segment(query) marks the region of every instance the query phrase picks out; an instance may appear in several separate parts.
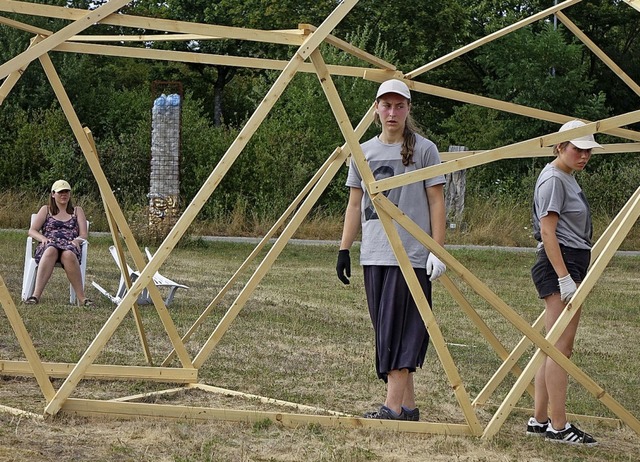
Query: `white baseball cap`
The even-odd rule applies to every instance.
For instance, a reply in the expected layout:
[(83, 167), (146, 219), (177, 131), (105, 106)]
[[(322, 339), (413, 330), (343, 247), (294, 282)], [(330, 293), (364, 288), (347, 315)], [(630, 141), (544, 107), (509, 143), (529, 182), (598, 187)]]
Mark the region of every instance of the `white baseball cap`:
[(411, 101), (411, 96), (410, 91), (408, 87), (403, 81), (396, 79), (392, 79), (386, 81), (381, 84), (377, 92), (376, 99), (388, 93), (395, 93), (401, 95)]
[[(573, 145), (580, 149), (584, 149), (584, 150), (597, 148), (604, 149), (600, 144), (595, 141), (593, 134), (589, 134), (584, 136), (569, 140)], [(585, 123), (579, 120), (573, 120), (564, 124), (558, 131), (561, 132), (572, 129), (587, 125)]]

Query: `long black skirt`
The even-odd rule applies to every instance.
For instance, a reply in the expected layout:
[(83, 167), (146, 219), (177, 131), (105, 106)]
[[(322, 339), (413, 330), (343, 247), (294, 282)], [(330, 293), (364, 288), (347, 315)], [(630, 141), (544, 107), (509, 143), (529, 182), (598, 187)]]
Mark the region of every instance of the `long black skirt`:
[[(408, 369), (411, 373), (423, 365), (429, 341), (429, 336), (422, 318), (419, 312), (399, 267), (395, 266), (363, 266), (365, 288), (369, 311), (375, 334), (376, 370), (378, 377), (386, 382), (388, 373), (393, 370)], [(416, 275), (428, 301), (431, 307), (431, 283), (428, 279), (425, 269), (414, 268)]]

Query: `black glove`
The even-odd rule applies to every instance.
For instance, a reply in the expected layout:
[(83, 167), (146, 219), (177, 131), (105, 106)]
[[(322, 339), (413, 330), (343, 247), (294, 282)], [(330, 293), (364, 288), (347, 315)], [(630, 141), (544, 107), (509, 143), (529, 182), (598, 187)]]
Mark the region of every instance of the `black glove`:
[(339, 250), (337, 263), (336, 268), (338, 278), (346, 285), (350, 284), (349, 277), (351, 277), (351, 263), (349, 251), (348, 249), (342, 249), (344, 250)]

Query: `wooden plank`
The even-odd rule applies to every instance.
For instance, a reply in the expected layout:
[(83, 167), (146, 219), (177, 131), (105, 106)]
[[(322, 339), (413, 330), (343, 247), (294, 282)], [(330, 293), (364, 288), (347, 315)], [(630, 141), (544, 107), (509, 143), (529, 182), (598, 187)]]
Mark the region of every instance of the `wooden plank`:
[[(517, 369), (517, 377), (523, 372), (516, 363), (527, 350), (531, 343), (525, 335), (518, 343), (507, 357), (503, 359), (503, 363), (494, 374), (473, 401), (474, 406), (485, 405), (489, 398), (504, 380), (510, 371)], [(544, 325), (544, 311), (536, 320), (532, 327), (538, 331), (540, 331)], [(527, 391), (530, 396), (534, 397), (534, 387), (530, 382), (527, 386)]]
[(556, 12), (580, 2), (582, 0), (568, 0), (531, 16), (499, 30), (458, 49), (444, 56), (422, 66), (413, 71), (406, 74), (406, 79), (412, 79), (449, 61), (494, 40), (510, 33), (541, 19), (544, 19)]
[[(626, 215), (630, 213), (633, 205), (633, 195), (625, 204), (607, 227), (593, 246), (591, 250), (591, 263), (595, 262), (602, 252), (607, 244), (611, 239), (616, 231), (622, 223)], [(634, 194), (638, 194), (637, 190)]]
[(359, 0), (342, 0), (326, 18), (311, 36), (307, 38), (297, 52), (303, 59), (308, 58), (330, 34), (333, 29), (340, 23), (353, 7), (357, 4)]
[[(104, 193), (99, 184), (99, 187), (105, 213), (113, 241), (121, 262), (125, 262), (119, 237), (119, 229), (114, 217), (109, 207), (108, 201), (106, 200), (107, 194)], [(132, 308), (132, 312), (144, 354), (148, 364), (153, 364), (151, 353), (148, 344), (138, 305), (134, 302)], [(92, 153), (99, 166), (99, 159), (98, 152), (95, 141), (89, 128), (85, 126), (84, 131), (92, 150), (91, 155)], [(121, 277), (125, 280), (127, 287), (130, 288), (131, 284), (129, 273), (126, 269), (126, 265), (122, 265), (120, 269), (121, 273)]]
[[(70, 24), (6, 62), (0, 66), (0, 79), (23, 67), (66, 40), (93, 25), (100, 22), (107, 16), (116, 11), (131, 1), (129, 0), (111, 0), (93, 11), (83, 11), (83, 15), (74, 22)], [(21, 3), (7, 0), (0, 0), (0, 10), (7, 1), (10, 3)], [(33, 5), (41, 9), (44, 5)]]
[[(460, 102), (472, 104), (505, 112), (557, 123), (562, 124), (571, 120), (575, 119), (575, 117), (555, 113), (503, 101), (437, 86), (409, 80), (404, 80), (411, 90)], [(631, 140), (640, 141), (640, 133), (636, 131), (615, 127), (608, 130), (597, 130), (600, 132), (617, 136)], [(369, 74), (367, 71), (364, 78), (371, 81), (382, 82), (388, 78), (378, 72)]]
[[(479, 295), (491, 303), (502, 316), (535, 344), (542, 353), (550, 357), (576, 379), (587, 387), (597, 398), (606, 403), (609, 408), (632, 428), (637, 428), (637, 419), (616, 402), (600, 387), (556, 348), (554, 344), (560, 334), (550, 332), (551, 337), (545, 338), (493, 292), (472, 273), (465, 268), (439, 244), (387, 200), (382, 201), (383, 195), (377, 194), (374, 200), (380, 202), (380, 206), (387, 210), (397, 223), (405, 229), (447, 265), (449, 271), (453, 271), (461, 277)], [(531, 362), (523, 371), (509, 395), (517, 395), (514, 400), (512, 396), (504, 401), (492, 421), (499, 419), (504, 420), (531, 381), (539, 365), (535, 365), (532, 370)], [(583, 303), (587, 289), (587, 276), (571, 301), (576, 307)], [(491, 429), (486, 428), (483, 437), (492, 437), (500, 426), (494, 423)], [(570, 304), (563, 314), (570, 313), (569, 317), (576, 313)], [(561, 315), (558, 321), (565, 321)]]
[[(16, 71), (14, 71), (7, 76), (0, 87), (0, 105), (2, 105), (4, 101), (27, 68), (30, 63), (28, 63)], [(42, 40), (42, 36), (37, 36), (32, 39), (30, 43), (30, 47)]]
[(640, 12), (640, 0), (622, 0), (633, 8)]
[(30, 369), (33, 373), (44, 397), (48, 402), (54, 397), (55, 391), (44, 368), (41, 360), (36, 350), (32, 340), (10, 294), (2, 276), (0, 276), (0, 303), (11, 326), (21, 348), (28, 362)]
[(310, 406), (261, 396), (252, 394), (244, 393), (236, 391), (212, 386), (200, 383), (195, 383), (188, 386), (189, 389), (197, 389), (209, 392), (214, 393), (243, 398), (251, 400), (255, 400), (265, 404), (273, 404), (311, 412), (340, 416), (350, 416), (349, 414), (341, 412), (323, 409), (316, 406)]
[[(283, 70), (287, 65), (287, 61), (260, 58), (256, 58), (209, 54), (203, 53), (163, 50), (107, 45), (84, 43), (76, 43), (66, 42), (55, 47), (53, 51), (72, 53), (78, 53), (105, 56), (113, 56), (143, 59), (149, 59), (174, 62), (186, 62), (193, 63), (258, 69)], [(362, 78), (365, 74), (380, 80), (385, 80), (390, 78), (388, 71), (360, 67), (336, 65), (329, 65), (329, 69), (333, 75), (339, 75)], [(308, 63), (302, 63), (298, 72), (315, 73), (313, 66)]]
[(382, 194), (377, 194), (372, 200), (403, 275), (429, 334), (429, 338), (437, 354), (454, 393), (473, 435), (480, 435), (483, 431), (456, 365), (447, 347), (445, 340), (412, 266), (392, 217), (386, 211), (392, 204), (387, 197)]
[[(232, 39), (245, 40), (287, 45), (298, 46), (303, 42), (304, 38), (289, 32), (267, 31), (236, 27), (212, 25), (165, 19), (152, 18), (122, 14), (113, 14), (99, 20), (103, 24), (130, 27), (138, 29), (180, 33), (187, 33)], [(12, 0), (0, 0), (0, 11), (18, 13), (41, 17), (62, 19), (74, 21), (78, 21), (86, 15), (86, 10), (16, 1)]]
[[(109, 210), (113, 215), (121, 230), (128, 230), (125, 217), (119, 207), (94, 151), (76, 114), (57, 73), (48, 55), (44, 55), (40, 59), (45, 72), (81, 148), (94, 177), (98, 183)], [(184, 367), (192, 367), (191, 359), (185, 347), (180, 340), (180, 336), (163, 301), (161, 293), (155, 285), (151, 282), (151, 278), (145, 281), (142, 274), (136, 282), (141, 282), (138, 291), (130, 304), (123, 307), (119, 313), (117, 308), (106, 323), (111, 325), (105, 332), (102, 342), (106, 342), (113, 333), (137, 298), (138, 294), (143, 288), (147, 287), (163, 325), (173, 346), (177, 351), (179, 359)], [(135, 264), (139, 267), (144, 266), (145, 261), (130, 231), (124, 237), (130, 237), (131, 242), (126, 242), (129, 248)], [(105, 345), (99, 343), (95, 346), (99, 350)], [(114, 241), (118, 238), (114, 236)]]
[[(603, 148), (592, 152), (592, 155), (598, 156), (607, 154), (630, 153), (640, 152), (640, 143), (613, 143), (609, 144), (601, 144)], [(477, 154), (485, 151), (475, 150), (467, 150), (469, 151), (449, 152), (441, 152), (440, 155), (442, 161), (450, 161)], [(529, 157), (553, 157), (552, 147), (540, 147), (538, 148), (529, 150)], [(509, 155), (505, 155), (504, 158), (508, 159)]]
[(11, 19), (1, 16), (0, 17), (0, 23), (16, 29), (31, 33), (31, 34), (38, 35), (47, 36), (52, 34), (52, 32), (48, 30), (44, 29)]
[[(453, 282), (445, 272), (439, 279), (443, 285), (456, 301), (462, 309), (465, 314), (476, 326), (481, 334), (497, 354), (499, 358), (503, 360), (503, 366), (508, 360), (510, 367), (506, 370), (505, 375), (511, 372), (517, 377), (521, 372), (521, 370), (514, 361), (510, 361), (510, 354), (476, 311), (464, 296), (464, 295)], [(531, 384), (527, 390), (532, 397), (534, 394), (534, 389)], [(477, 396), (471, 404), (475, 407), (479, 401)]]
[(606, 65), (613, 71), (615, 75), (621, 79), (633, 92), (640, 96), (640, 86), (614, 62), (611, 58), (580, 30), (580, 28), (561, 12), (557, 12), (557, 18), (581, 41)]
[[(577, 311), (576, 307), (581, 306), (588, 294), (592, 289), (620, 244), (640, 215), (640, 187), (632, 197), (632, 205), (594, 263), (591, 266), (586, 276), (567, 306), (547, 334), (546, 340), (555, 343), (564, 331)], [(636, 433), (640, 434), (640, 421), (615, 400), (603, 389), (567, 358), (555, 356), (551, 358), (577, 381), (589, 392), (606, 406)], [(495, 435), (500, 428), (522, 394), (524, 384), (530, 382), (545, 358), (544, 354), (550, 355), (551, 351), (543, 351), (538, 349), (533, 356), (498, 409), (485, 429), (483, 438), (489, 438)], [(535, 340), (536, 345), (540, 346)]]
[[(332, 45), (341, 50), (353, 56), (379, 68), (391, 71), (395, 71), (397, 70), (396, 66), (373, 55), (353, 45), (330, 34), (326, 37), (325, 42)], [(300, 24), (299, 28), (306, 34), (314, 32), (317, 28), (315, 26), (308, 24)]]
[[(197, 329), (203, 323), (210, 313), (220, 302), (232, 287), (234, 287), (238, 280), (240, 275), (248, 268), (276, 233), (281, 228), (320, 179), (330, 167), (334, 161), (342, 162), (346, 156), (338, 147), (329, 157), (278, 219), (270, 229), (263, 237), (253, 250), (223, 287), (220, 290), (211, 302), (187, 331), (182, 338), (183, 343), (186, 343)], [(162, 363), (163, 366), (170, 364), (176, 354), (173, 350)]]
[(43, 416), (23, 410), (3, 405), (0, 405), (0, 413), (5, 413), (16, 416), (21, 417), (26, 417), (31, 418), (37, 420), (44, 420)]
[[(198, 380), (198, 369), (139, 366), (132, 366), (97, 364), (92, 364), (87, 369), (84, 379), (101, 380), (145, 380), (154, 382), (175, 383), (192, 383)], [(18, 361), (0, 360), (0, 375), (33, 377), (34, 373), (30, 363), (25, 361)], [(67, 378), (77, 363), (43, 362), (42, 365), (45, 375), (56, 378)]]
[(398, 175), (385, 179), (376, 181), (370, 186), (373, 193), (380, 192), (404, 185), (463, 169), (481, 165), (503, 159), (507, 156), (512, 157), (528, 157), (529, 150), (545, 146), (550, 146), (566, 140), (568, 134), (572, 137), (607, 131), (614, 127), (618, 127), (640, 121), (640, 109), (622, 115), (616, 116), (596, 122), (589, 123), (584, 126), (560, 133), (554, 132), (549, 135), (520, 142), (486, 151), (452, 161), (424, 168), (417, 171)]
[(261, 422), (267, 419), (284, 426), (294, 428), (311, 424), (332, 428), (350, 428), (371, 429), (417, 433), (466, 436), (473, 435), (467, 425), (370, 419), (355, 417), (332, 416), (248, 410), (235, 410), (215, 408), (182, 406), (175, 405), (120, 402), (70, 398), (65, 403), (61, 410), (66, 414), (86, 416), (108, 417), (122, 419), (156, 418), (191, 421), (225, 421), (249, 423)]
[[(75, 388), (84, 375), (88, 366), (92, 364), (122, 321), (137, 297), (137, 292), (134, 299), (133, 289), (126, 295), (130, 297), (127, 304), (122, 303), (114, 311), (85, 352), (82, 357), (49, 404), (45, 409), (45, 413), (54, 414), (59, 410), (61, 404)], [(74, 134), (96, 179), (104, 192), (110, 193), (105, 186), (108, 182), (92, 151), (92, 148), (86, 137), (84, 130), (74, 110), (56, 71), (48, 55), (45, 54), (39, 58), (46, 74)], [(180, 341), (180, 337), (170, 318), (161, 316), (164, 325), (184, 367), (193, 367), (185, 347)], [(126, 221), (119, 208), (112, 192), (107, 198), (111, 212), (122, 222)], [(142, 274), (136, 283), (140, 292), (149, 282), (153, 273), (149, 273), (149, 277), (145, 280)], [(162, 298), (158, 290), (153, 286), (148, 288), (153, 298), (155, 288), (156, 297), (162, 305)]]

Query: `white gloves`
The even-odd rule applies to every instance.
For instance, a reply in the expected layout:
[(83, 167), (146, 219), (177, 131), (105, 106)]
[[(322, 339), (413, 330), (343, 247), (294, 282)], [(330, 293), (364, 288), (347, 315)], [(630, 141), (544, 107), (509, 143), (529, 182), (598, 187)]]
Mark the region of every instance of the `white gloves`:
[(560, 296), (563, 303), (567, 304), (575, 293), (577, 289), (577, 285), (572, 279), (570, 274), (558, 279), (560, 290)]
[(426, 265), (426, 273), (430, 276), (429, 280), (432, 282), (442, 275), (446, 270), (446, 265), (440, 260), (438, 258), (435, 254), (429, 253)]

